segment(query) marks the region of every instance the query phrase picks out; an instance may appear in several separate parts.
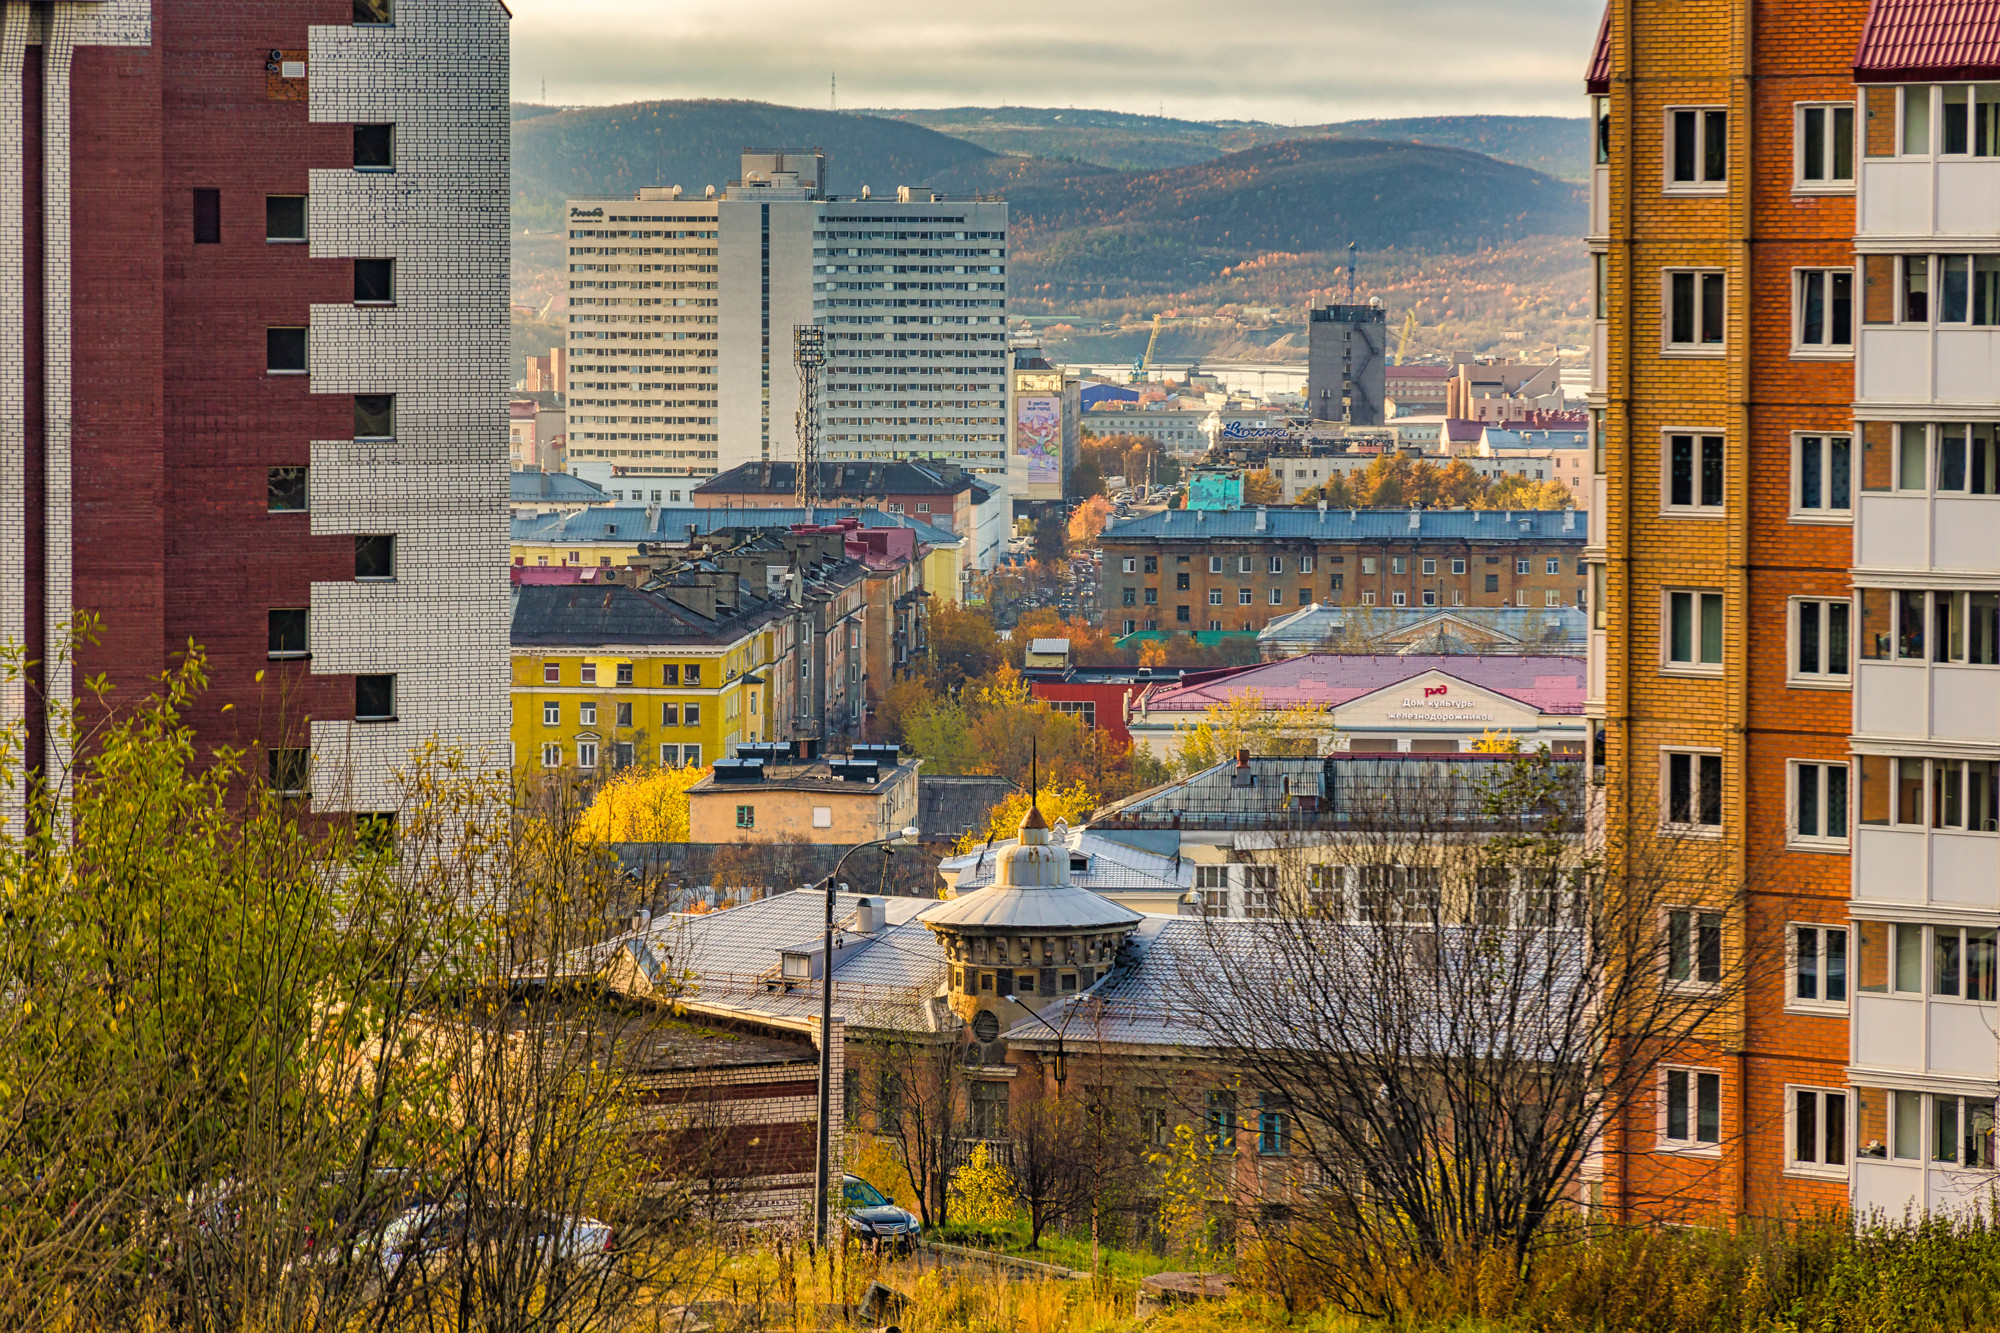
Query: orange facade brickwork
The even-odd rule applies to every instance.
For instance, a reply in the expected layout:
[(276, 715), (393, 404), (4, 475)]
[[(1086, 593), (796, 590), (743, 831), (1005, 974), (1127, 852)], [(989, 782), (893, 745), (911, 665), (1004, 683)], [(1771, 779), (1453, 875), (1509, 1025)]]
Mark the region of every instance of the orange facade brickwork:
[[(1795, 1168), (1787, 1114), (1794, 1088), (1842, 1089), (1849, 1045), (1843, 1013), (1802, 1011), (1792, 1003), (1786, 949), (1795, 924), (1846, 925), (1849, 861), (1842, 848), (1801, 850), (1792, 834), (1791, 765), (1803, 759), (1845, 763), (1851, 706), (1846, 688), (1802, 688), (1790, 674), (1792, 599), (1847, 596), (1852, 528), (1838, 517), (1794, 515), (1794, 442), (1799, 433), (1851, 434), (1852, 353), (1795, 347), (1797, 270), (1853, 266), (1854, 198), (1851, 188), (1800, 188), (1796, 136), (1801, 103), (1853, 104), (1852, 63), (1866, 0), (1829, 0), (1812, 6), (1733, 0), (1670, 4), (1613, 0), (1608, 23), (1610, 149), (1597, 173), (1592, 249), (1601, 255), (1604, 366), (1594, 395), (1601, 449), (1592, 554), (1605, 563), (1600, 670), (1591, 710), (1602, 718), (1603, 816), (1609, 843), (1671, 862), (1689, 844), (1721, 855), (1728, 883), (1686, 884), (1686, 901), (1727, 906), (1726, 952), (1749, 979), (1741, 1000), (1685, 1065), (1720, 1075), (1719, 1141), (1670, 1152), (1659, 1141), (1657, 1106), (1635, 1107), (1614, 1129), (1606, 1198), (1621, 1215), (1766, 1216), (1846, 1203), (1842, 1172)], [(1722, 758), (1721, 826), (1667, 832), (1663, 776), (1672, 749)], [(1668, 347), (1674, 272), (1720, 273), (1724, 287), (1722, 344)], [(1721, 593), (1721, 663), (1674, 665), (1667, 636), (1672, 591)], [(1668, 484), (1670, 439), (1677, 434), (1723, 439), (1722, 503), (1679, 508)], [(1706, 112), (1726, 112), (1726, 179), (1671, 182), (1674, 112), (1694, 109), (1705, 133), (1720, 128)]]

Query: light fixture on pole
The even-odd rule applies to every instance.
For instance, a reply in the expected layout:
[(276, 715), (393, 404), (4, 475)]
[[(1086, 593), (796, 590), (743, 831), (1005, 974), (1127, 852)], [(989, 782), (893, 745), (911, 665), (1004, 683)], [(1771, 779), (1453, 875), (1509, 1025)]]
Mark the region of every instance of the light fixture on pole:
[(1057, 1041), (1057, 1047), (1054, 1065), (1054, 1073), (1059, 1095), (1063, 1092), (1067, 1074), (1065, 1041), (1067, 1024), (1074, 1015), (1075, 1009), (1071, 1008), (1062, 1028), (1057, 1028), (1028, 1006), (1016, 995), (1010, 993), (1005, 998), (1020, 1007), (1032, 1018), (1054, 1034)]
[(883, 847), (891, 855), (895, 847), (916, 844), (921, 832), (916, 826), (906, 826), (897, 837), (858, 844), (843, 854), (830, 874), (819, 884), (826, 900), (821, 965), (822, 1000), (819, 1036), (818, 1108), (815, 1211), (815, 1239), (822, 1247), (828, 1242), (830, 1179), (831, 1029), (834, 972), (832, 950), (838, 877), (849, 856), (870, 847)]

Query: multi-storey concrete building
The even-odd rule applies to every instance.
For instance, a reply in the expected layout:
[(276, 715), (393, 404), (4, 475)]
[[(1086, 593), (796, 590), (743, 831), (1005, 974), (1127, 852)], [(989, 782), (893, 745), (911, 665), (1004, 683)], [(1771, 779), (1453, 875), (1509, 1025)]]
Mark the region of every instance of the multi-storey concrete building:
[(1386, 312), (1378, 300), (1369, 304), (1316, 306), (1309, 311), (1308, 331), (1309, 363), (1307, 402), (1311, 419), (1377, 427), (1384, 422), (1386, 407)]
[[(1858, 447), (1832, 457), (1838, 471), (1811, 472), (1810, 437), (1802, 437), (1790, 504), (1803, 517), (1840, 503), (1852, 508), (1853, 611), (1841, 597), (1822, 603), (1852, 638), (1853, 740), (1852, 1010), (1849, 1079), (1854, 1127), (1852, 1203), (1859, 1210), (1985, 1206), (1995, 1185), (1996, 929), (2000, 929), (2000, 628), (2000, 379), (2000, 211), (2000, 18), (1988, 7), (1875, 0), (1852, 71), (1858, 86), (1825, 112), (1834, 155), (1815, 159), (1855, 182), (1857, 285), (1839, 264), (1827, 276), (1828, 292), (1856, 295), (1854, 415)], [(1814, 641), (1796, 634), (1787, 675), (1805, 669)], [(1792, 623), (1811, 629), (1814, 602), (1798, 602)], [(1817, 754), (1800, 754), (1794, 778), (1802, 782)]]
[(1612, 0), (1590, 75), (1595, 149), (1590, 225), (1596, 280), (1590, 559), (1594, 585), (1589, 698), (1601, 822), (1615, 883), (1625, 858), (1687, 870), (1671, 913), (1702, 954), (1674, 984), (1701, 987), (1748, 979), (1702, 1042), (1677, 1052), (1650, 1092), (1612, 1123), (1605, 1190), (1617, 1211), (1704, 1217), (1771, 1215), (1846, 1202), (1849, 1161), (1848, 732), (1856, 639), (1849, 599), (1853, 474), (1855, 96), (1852, 60), (1867, 6), (1860, 0), (1831, 0), (1792, 13), (1737, 0), (1692, 7)]
[[(508, 12), (494, 0), (250, 0), (225, 8), (115, 0), (101, 4), (9, 5), (0, 21), (0, 638), (42, 665), (0, 701), (0, 723), (25, 724), (31, 765), (53, 770), (66, 763), (40, 700), (65, 698), (101, 671), (131, 700), (193, 642), (207, 652), (209, 688), (188, 710), (200, 753), (228, 743), (256, 749), (282, 789), (311, 792), (319, 810), (381, 812), (396, 805), (391, 772), (433, 734), (505, 760), (508, 317)], [(102, 636), (71, 657), (62, 651), (73, 616), (101, 616)]]
[(1319, 602), (1365, 607), (1574, 606), (1583, 601), (1586, 523), (1580, 511), (1448, 511), (1327, 509), (1170, 510), (1107, 527), (1101, 539), (1106, 620), (1128, 632), (1261, 631), (1270, 621)]
[(921, 456), (1004, 477), (1007, 465), (1007, 205), (999, 200), (950, 201), (924, 187), (902, 187), (895, 198), (834, 199), (824, 191), (825, 162), (819, 153), (745, 153), (741, 178), (702, 200), (684, 199), (680, 186), (641, 189), (636, 199), (573, 199), (568, 203), (570, 448), (573, 469), (601, 485), (627, 477), (705, 478), (747, 462), (796, 461), (800, 382), (793, 354), (797, 327), (822, 326), (826, 362), (821, 374), (822, 459), (836, 461)]

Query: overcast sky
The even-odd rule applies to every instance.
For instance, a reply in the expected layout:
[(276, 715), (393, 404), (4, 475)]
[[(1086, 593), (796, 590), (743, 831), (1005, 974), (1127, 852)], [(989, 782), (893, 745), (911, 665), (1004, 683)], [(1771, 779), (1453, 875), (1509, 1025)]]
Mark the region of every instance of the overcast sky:
[(509, 0), (513, 13), (513, 90), (517, 99), (561, 104), (600, 104), (659, 98), (727, 97), (826, 107), (830, 75), (838, 75), (839, 107), (1078, 106), (1188, 118), (1310, 123), (1369, 117), (1489, 112), (1582, 115), (1582, 76), (1603, 0), (1067, 0), (1011, 0), (999, 5), (922, 0)]

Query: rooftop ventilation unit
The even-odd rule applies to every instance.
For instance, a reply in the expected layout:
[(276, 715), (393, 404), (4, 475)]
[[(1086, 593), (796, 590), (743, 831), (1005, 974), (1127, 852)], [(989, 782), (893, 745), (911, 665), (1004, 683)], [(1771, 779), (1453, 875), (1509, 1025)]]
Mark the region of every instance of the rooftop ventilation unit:
[(867, 761), (876, 763), (879, 767), (895, 767), (900, 761), (900, 746), (893, 744), (855, 744), (852, 748), (851, 758), (857, 762)]
[(764, 762), (760, 759), (718, 759), (713, 766), (713, 776), (716, 783), (738, 783), (749, 784), (760, 783), (763, 779)]
[(754, 760), (766, 765), (775, 765), (784, 761), (790, 757), (791, 747), (785, 743), (746, 743), (738, 746), (734, 758), (741, 760)]
[(835, 759), (830, 762), (830, 768), (834, 777), (847, 782), (874, 784), (880, 777), (879, 765), (874, 760), (845, 760)]

